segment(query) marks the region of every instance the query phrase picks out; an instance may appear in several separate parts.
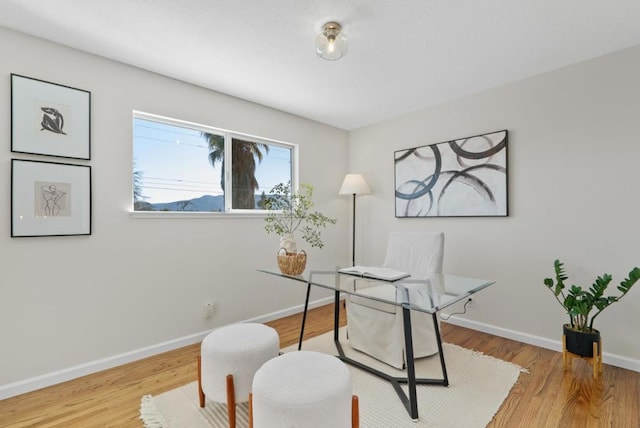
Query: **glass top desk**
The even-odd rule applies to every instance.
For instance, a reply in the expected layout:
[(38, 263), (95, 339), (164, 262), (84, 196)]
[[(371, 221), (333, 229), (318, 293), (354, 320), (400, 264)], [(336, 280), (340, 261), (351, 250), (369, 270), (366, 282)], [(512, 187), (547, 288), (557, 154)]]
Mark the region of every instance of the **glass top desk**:
[[(442, 274), (433, 274), (425, 279), (406, 278), (395, 281), (377, 280), (349, 274), (340, 273), (335, 270), (310, 270), (303, 275), (293, 276), (282, 274), (278, 268), (258, 270), (258, 271), (306, 284), (306, 294), (303, 317), (298, 346), (301, 350), (311, 286), (332, 290), (335, 294), (334, 309), (334, 340), (340, 359), (344, 362), (364, 370), (391, 383), (412, 419), (418, 420), (416, 384), (449, 385), (437, 316), (439, 311), (455, 303), (463, 300), (494, 283), (494, 281)], [(340, 298), (341, 294), (348, 294), (353, 299), (366, 299), (396, 306), (402, 309), (406, 358), (407, 362), (406, 377), (395, 377), (346, 356), (339, 340), (339, 324)], [(432, 314), (442, 372), (442, 379), (416, 378), (411, 327), (411, 310)], [(408, 387), (408, 397), (400, 385), (406, 383)]]

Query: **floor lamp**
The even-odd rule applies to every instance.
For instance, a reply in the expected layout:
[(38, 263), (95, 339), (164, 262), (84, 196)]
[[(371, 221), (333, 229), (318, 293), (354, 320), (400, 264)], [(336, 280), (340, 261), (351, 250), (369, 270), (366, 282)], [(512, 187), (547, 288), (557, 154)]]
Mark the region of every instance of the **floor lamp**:
[(353, 199), (353, 214), (352, 229), (353, 227), (352, 236), (352, 266), (355, 266), (355, 242), (356, 220), (356, 195), (370, 194), (370, 190), (363, 177), (361, 174), (347, 174), (345, 177), (339, 192), (340, 195), (352, 195)]

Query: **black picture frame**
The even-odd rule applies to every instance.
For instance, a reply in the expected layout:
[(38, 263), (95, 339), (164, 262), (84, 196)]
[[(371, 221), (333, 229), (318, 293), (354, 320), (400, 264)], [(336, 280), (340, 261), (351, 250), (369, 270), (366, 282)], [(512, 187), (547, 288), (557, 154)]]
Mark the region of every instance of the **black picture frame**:
[(91, 167), (87, 165), (80, 165), (32, 160), (12, 159), (11, 168), (11, 237), (63, 236), (78, 235), (91, 235)]
[(91, 160), (91, 93), (88, 91), (12, 73), (11, 78), (11, 152), (35, 154), (66, 158)]

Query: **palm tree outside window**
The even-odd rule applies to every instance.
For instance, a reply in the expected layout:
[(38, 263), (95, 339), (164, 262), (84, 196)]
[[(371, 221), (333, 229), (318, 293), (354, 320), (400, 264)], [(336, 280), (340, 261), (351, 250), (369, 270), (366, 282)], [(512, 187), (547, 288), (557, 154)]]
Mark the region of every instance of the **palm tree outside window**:
[[(133, 211), (169, 211), (221, 212), (261, 210), (261, 198), (278, 183), (293, 181), (295, 145), (254, 137), (250, 137), (237, 133), (138, 112), (134, 114), (133, 139), (134, 146), (133, 181)], [(232, 171), (226, 171), (230, 163)]]
[[(261, 187), (256, 178), (256, 160), (261, 163), (265, 155), (269, 153), (269, 145), (235, 138), (232, 138), (231, 162), (232, 164), (232, 208), (239, 209), (256, 209), (256, 193)], [(207, 141), (210, 149), (209, 158), (210, 163), (214, 167), (218, 161), (222, 163), (220, 183), (224, 192), (225, 188), (225, 168), (224, 163), (225, 145), (223, 136), (206, 133), (202, 133)]]

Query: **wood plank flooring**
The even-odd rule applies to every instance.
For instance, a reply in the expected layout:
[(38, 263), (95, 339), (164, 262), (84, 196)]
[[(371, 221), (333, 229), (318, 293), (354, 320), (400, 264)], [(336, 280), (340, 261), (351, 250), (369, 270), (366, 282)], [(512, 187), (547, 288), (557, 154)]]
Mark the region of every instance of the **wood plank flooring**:
[[(601, 380), (593, 381), (590, 367), (586, 361), (576, 360), (572, 369), (564, 372), (560, 353), (447, 324), (442, 322), (443, 340), (520, 365), (531, 372), (521, 376), (489, 427), (601, 427), (640, 428), (640, 373), (605, 365)], [(113, 427), (143, 427), (139, 418), (139, 401), (143, 394), (155, 395), (187, 383), (196, 379), (196, 359), (200, 345), (193, 345), (143, 360), (30, 393), (0, 401), (0, 428), (43, 427), (70, 428)], [(333, 324), (333, 306), (329, 305), (309, 311), (305, 337), (312, 337), (330, 330)], [(295, 315), (268, 323), (280, 333), (282, 348), (297, 342), (301, 317)]]

